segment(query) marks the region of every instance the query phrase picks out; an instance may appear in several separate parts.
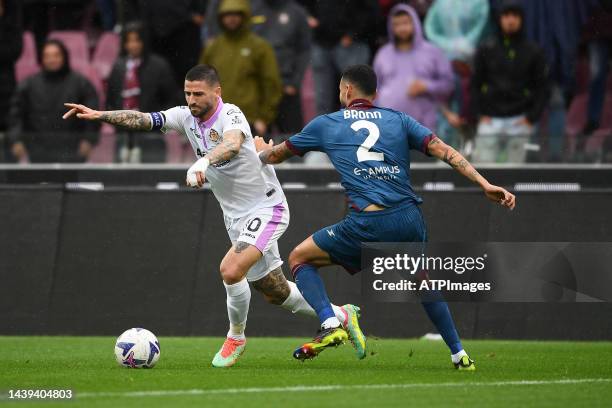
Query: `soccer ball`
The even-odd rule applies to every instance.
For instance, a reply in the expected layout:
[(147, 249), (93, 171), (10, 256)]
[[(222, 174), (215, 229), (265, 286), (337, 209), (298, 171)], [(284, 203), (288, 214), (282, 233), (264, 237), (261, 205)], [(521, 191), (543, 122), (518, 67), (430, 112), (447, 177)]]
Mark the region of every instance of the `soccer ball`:
[(155, 335), (151, 332), (142, 328), (133, 328), (126, 331), (117, 338), (114, 350), (117, 362), (122, 366), (132, 368), (151, 368), (155, 366), (160, 356), (160, 345)]

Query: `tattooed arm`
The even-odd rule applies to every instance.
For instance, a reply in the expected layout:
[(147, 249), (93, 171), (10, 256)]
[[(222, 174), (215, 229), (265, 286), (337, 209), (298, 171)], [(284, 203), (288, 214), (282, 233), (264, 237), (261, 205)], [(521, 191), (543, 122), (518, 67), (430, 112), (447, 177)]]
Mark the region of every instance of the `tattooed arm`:
[(282, 162), (295, 155), (287, 146), (288, 145), (284, 142), (273, 147), (273, 141), (271, 140), (267, 143), (260, 137), (255, 137), (254, 141), (257, 152), (259, 152), (259, 157), (261, 161), (265, 164), (277, 164)]
[(97, 111), (80, 104), (66, 103), (64, 105), (71, 109), (62, 117), (65, 119), (75, 115), (80, 119), (106, 122), (113, 125), (133, 130), (152, 130), (152, 122), (149, 114), (130, 110), (104, 111)]
[(224, 133), (222, 142), (209, 152), (206, 156), (199, 159), (188, 169), (187, 173), (186, 184), (191, 187), (196, 188), (204, 185), (206, 171), (210, 165), (212, 165), (229, 160), (238, 154), (241, 146), (245, 139), (245, 135), (239, 130), (235, 129), (236, 130), (230, 130)]
[(487, 180), (475, 170), (475, 168), (458, 152), (452, 147), (445, 144), (442, 140), (435, 136), (428, 145), (428, 153), (432, 156), (444, 161), (450, 166), (479, 186), (483, 188), (488, 184)]
[(209, 152), (206, 157), (209, 160), (210, 164), (214, 164), (229, 160), (238, 154), (241, 146), (245, 139), (245, 135), (239, 130), (229, 130), (223, 134), (223, 138), (222, 142)]
[(130, 110), (119, 110), (117, 111), (102, 111), (99, 120), (114, 125), (133, 130), (152, 130), (152, 122), (149, 114)]
[(449, 146), (437, 137), (435, 137), (428, 143), (428, 154), (442, 160), (470, 180), (481, 187), (489, 199), (511, 209), (515, 207), (515, 196), (503, 188), (491, 184), (459, 153), (453, 147)]

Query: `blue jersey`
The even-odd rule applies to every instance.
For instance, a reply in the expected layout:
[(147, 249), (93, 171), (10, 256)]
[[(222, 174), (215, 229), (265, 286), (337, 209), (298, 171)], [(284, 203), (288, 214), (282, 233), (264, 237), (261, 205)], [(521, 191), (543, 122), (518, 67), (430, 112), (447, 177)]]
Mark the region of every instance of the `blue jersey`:
[(286, 143), (288, 148), (300, 156), (309, 151), (320, 151), (326, 153), (341, 176), (341, 182), (346, 191), (351, 208), (359, 212), (371, 203), (386, 207), (393, 207), (408, 200), (422, 202), (421, 198), (416, 195), (411, 186), (409, 173), (410, 165), (410, 150), (415, 149), (427, 154), (427, 145), (434, 136), (431, 131), (406, 114), (390, 109), (375, 107), (363, 101), (353, 103), (350, 108), (315, 118), (299, 133), (291, 137)]

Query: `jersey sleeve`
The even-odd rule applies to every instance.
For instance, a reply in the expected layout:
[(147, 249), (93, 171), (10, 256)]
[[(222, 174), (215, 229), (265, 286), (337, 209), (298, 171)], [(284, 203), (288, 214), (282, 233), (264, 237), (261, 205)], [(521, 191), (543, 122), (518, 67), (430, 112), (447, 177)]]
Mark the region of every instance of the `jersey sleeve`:
[(424, 154), (429, 155), (428, 150), (428, 146), (431, 140), (437, 136), (431, 131), (431, 130), (424, 126), (414, 119), (406, 114), (402, 114), (402, 120), (408, 139), (410, 149), (420, 151)]
[(238, 130), (242, 132), (246, 137), (252, 136), (249, 124), (245, 116), (238, 107), (233, 106), (226, 110), (224, 109), (221, 113), (222, 117), (220, 119), (221, 121), (222, 133), (233, 130)]
[(287, 147), (295, 154), (301, 156), (310, 151), (323, 151), (323, 145), (322, 138), (324, 126), (322, 116), (316, 118), (306, 125), (301, 132), (292, 136), (285, 142)]
[(183, 131), (183, 122), (185, 117), (191, 113), (186, 106), (178, 106), (167, 110), (158, 112), (151, 112), (150, 114), (152, 122), (152, 130), (160, 130), (164, 133), (173, 130), (181, 132)]

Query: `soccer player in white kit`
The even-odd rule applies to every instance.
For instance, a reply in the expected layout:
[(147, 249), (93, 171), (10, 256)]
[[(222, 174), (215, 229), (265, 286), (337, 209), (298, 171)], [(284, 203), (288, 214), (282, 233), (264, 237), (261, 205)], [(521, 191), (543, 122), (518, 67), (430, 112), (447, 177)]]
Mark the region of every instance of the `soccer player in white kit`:
[[(220, 271), (227, 293), (227, 306), (230, 325), (226, 340), (212, 362), (215, 367), (233, 366), (244, 350), (246, 345), (245, 330), (251, 294), (249, 284), (262, 293), (267, 301), (299, 314), (317, 317), (316, 313), (303, 297), (294, 283), (286, 280), (281, 268), (283, 262), (279, 253), (277, 241), (287, 228), (290, 216), (286, 198), (272, 166), (262, 164), (256, 151), (249, 125), (238, 106), (223, 102), (218, 74), (212, 66), (198, 64), (186, 74), (184, 88), (187, 105), (172, 108), (165, 111), (148, 113), (124, 110), (114, 111), (97, 111), (82, 105), (70, 103), (64, 105), (71, 109), (64, 115), (64, 120), (75, 115), (80, 119), (101, 121), (133, 130), (146, 130), (177, 131), (187, 137), (198, 159), (187, 172), (187, 185), (196, 188), (203, 187), (205, 179), (209, 180), (211, 188), (221, 207), (232, 246), (221, 262)], [(358, 324), (359, 308), (352, 305), (334, 306), (334, 312), (348, 331), (359, 359), (366, 356), (365, 342), (352, 339), (364, 339)]]

